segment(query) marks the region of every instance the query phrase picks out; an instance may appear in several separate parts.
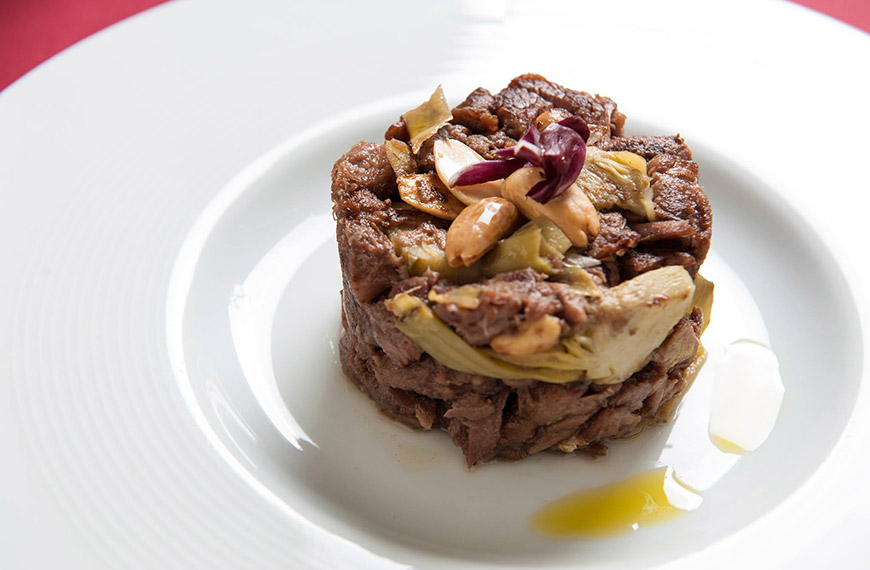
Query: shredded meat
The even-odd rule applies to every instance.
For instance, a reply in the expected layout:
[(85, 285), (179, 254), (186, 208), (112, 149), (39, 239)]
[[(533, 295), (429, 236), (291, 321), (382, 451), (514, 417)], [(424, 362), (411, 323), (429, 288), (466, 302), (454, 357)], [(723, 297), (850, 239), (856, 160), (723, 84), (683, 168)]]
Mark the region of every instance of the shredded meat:
[(672, 155), (687, 160), (692, 160), (692, 153), (680, 136), (676, 135), (672, 137), (660, 136), (638, 136), (616, 137), (611, 139), (602, 146), (607, 151), (628, 151), (640, 155), (648, 161), (660, 154)]
[(491, 134), (496, 132), (499, 127), (499, 120), (495, 114), (496, 106), (495, 99), (489, 91), (483, 88), (479, 88), (471, 92), (464, 102), (452, 110), (454, 122), (464, 126), (476, 133)]
[[(544, 276), (529, 269), (499, 275), (479, 284), (479, 306), (474, 309), (463, 308), (453, 303), (437, 303), (434, 307), (435, 314), (449, 324), (469, 343), (476, 346), (487, 345), (495, 335), (514, 333), (523, 321), (533, 321), (545, 315), (559, 316), (565, 331), (574, 330), (585, 322), (589, 305), (586, 298), (565, 284), (546, 281)], [(441, 284), (434, 287), (435, 291), (442, 294), (454, 286)]]
[[(686, 369), (697, 357), (702, 316), (698, 308), (678, 322), (643, 369), (619, 384), (601, 385), (584, 379), (562, 385), (531, 380), (502, 380), (458, 371), (441, 365), (398, 329), (395, 317), (383, 301), (405, 291), (423, 300), (433, 291), (437, 300), (460, 285), (431, 270), (413, 276), (406, 261), (397, 252), (415, 244), (432, 244), (443, 249), (448, 222), (408, 207), (396, 207), (397, 184), (383, 145), (360, 142), (337, 161), (332, 171), (332, 198), (343, 280), (340, 356), (344, 372), (385, 414), (416, 429), (444, 429), (464, 452), (469, 467), (497, 457), (519, 459), (544, 450), (579, 452), (596, 458), (606, 453), (605, 441), (631, 435), (649, 423), (663, 420), (686, 385)], [(646, 271), (669, 265), (682, 265), (694, 276), (710, 248), (712, 217), (708, 200), (698, 184), (698, 167), (681, 137), (623, 136), (625, 117), (608, 98), (562, 87), (536, 74), (520, 75), (495, 95), (480, 87), (453, 110), (453, 120), (425, 143), (414, 158), (421, 174), (434, 171), (433, 146), (436, 139), (457, 139), (487, 158), (495, 158), (495, 150), (510, 146), (540, 114), (556, 108), (584, 118), (593, 132), (589, 143), (606, 150), (626, 150), (643, 156), (648, 162), (656, 217), (651, 221), (621, 210), (599, 212), (600, 232), (586, 247), (575, 251), (602, 261), (587, 271), (598, 286), (605, 289)], [(495, 335), (515, 333), (523, 323), (550, 314), (558, 319), (563, 337), (581, 328), (595, 309), (587, 296), (568, 285), (528, 269), (476, 280), (478, 305), (474, 309), (451, 302), (429, 302), (436, 315), (473, 346), (486, 346)], [(386, 129), (385, 138), (409, 141), (406, 125), (401, 119)]]
[(586, 255), (600, 259), (610, 259), (623, 255), (638, 244), (641, 239), (641, 235), (629, 226), (624, 215), (618, 212), (608, 212), (599, 214), (600, 229), (598, 234), (587, 247)]
[(496, 112), (501, 126), (506, 134), (514, 138), (519, 138), (533, 121), (542, 113), (551, 109), (554, 105), (535, 92), (521, 87), (509, 86), (495, 96)]

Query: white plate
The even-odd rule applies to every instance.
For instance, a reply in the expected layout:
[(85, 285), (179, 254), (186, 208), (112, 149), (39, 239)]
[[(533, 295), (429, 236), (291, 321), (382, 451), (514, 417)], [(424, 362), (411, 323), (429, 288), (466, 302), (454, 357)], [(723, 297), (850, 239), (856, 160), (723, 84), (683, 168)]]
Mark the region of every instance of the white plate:
[[(867, 404), (861, 326), (867, 324), (867, 270), (858, 263), (866, 202), (859, 139), (868, 128), (866, 80), (852, 72), (849, 61), (867, 61), (870, 39), (786, 3), (744, 3), (702, 12), (692, 4), (570, 5), (577, 18), (548, 18), (544, 27), (523, 3), (430, 7), (425, 31), (411, 25), (424, 5), (391, 4), (376, 10), (349, 3), (338, 20), (330, 8), (186, 1), (168, 4), (91, 37), (0, 94), (0, 183), (8, 307), (2, 331), (4, 366), (13, 380), (0, 387), (0, 436), (6, 461), (0, 477), (0, 561), (3, 567), (321, 567), (453, 567), (504, 565), (570, 567), (692, 567), (860, 565), (858, 537), (869, 522)], [(454, 100), (478, 84), (497, 90), (510, 76), (529, 70), (616, 98), (635, 132), (682, 132), (694, 149), (715, 209), (714, 254), (709, 265), (737, 313), (756, 304), (783, 367), (787, 391), (782, 415), (770, 440), (706, 491), (701, 509), (670, 524), (611, 541), (551, 543), (528, 531), (527, 519), (537, 506), (568, 491), (634, 471), (655, 460), (669, 434), (663, 429), (617, 447), (603, 464), (549, 456), (465, 472), (460, 455), (445, 436), (407, 432), (383, 420), (340, 378), (331, 346), (338, 332), (338, 278), (328, 210), (328, 170), (332, 160), (359, 138), (377, 139), (385, 125), (438, 82)], [(535, 3), (535, 12), (559, 14), (567, 5)], [(612, 39), (614, 10), (629, 41)]]

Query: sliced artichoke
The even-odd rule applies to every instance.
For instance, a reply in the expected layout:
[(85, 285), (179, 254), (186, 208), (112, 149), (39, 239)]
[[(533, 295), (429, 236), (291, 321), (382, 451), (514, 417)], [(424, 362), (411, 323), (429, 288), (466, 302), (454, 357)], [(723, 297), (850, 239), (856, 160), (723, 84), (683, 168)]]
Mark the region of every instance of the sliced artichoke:
[(502, 273), (529, 268), (552, 275), (559, 273), (558, 262), (572, 244), (555, 223), (543, 217), (529, 222), (497, 245), (483, 260), (483, 271), (485, 275), (492, 276)]
[(646, 167), (646, 161), (639, 155), (625, 151), (607, 152), (592, 146), (588, 147), (584, 165), (575, 183), (585, 192), (597, 211), (619, 208), (631, 211), (645, 217), (651, 221), (655, 219), (652, 189)]
[(403, 116), (410, 138), (411, 146), (414, 153), (419, 152), (421, 145), (452, 119), (452, 113), (447, 103), (440, 84), (428, 100), (416, 108), (406, 112)]
[(451, 194), (434, 173), (425, 174), (411, 174), (397, 177), (398, 190), (401, 197), (404, 202), (424, 212), (443, 219), (452, 220), (456, 218), (465, 206)]
[(600, 265), (600, 261), (594, 258), (587, 257), (576, 253), (569, 253), (562, 260), (562, 268), (561, 272), (556, 279), (560, 282), (568, 283), (569, 284), (587, 297), (600, 297), (602, 293), (586, 269), (595, 266)]
[(692, 305), (698, 307), (702, 310), (703, 316), (703, 321), (701, 330), (702, 334), (706, 329), (710, 322), (714, 293), (714, 284), (699, 274), (695, 278), (695, 292)]
[(397, 139), (391, 139), (384, 142), (388, 160), (397, 178), (405, 175), (417, 174), (418, 169), (410, 148), (407, 144)]
[(646, 365), (653, 350), (662, 343), (676, 324), (691, 309), (695, 287), (691, 277), (682, 266), (669, 266), (642, 274), (605, 291), (595, 314), (589, 321), (582, 331), (563, 341), (563, 345), (568, 352), (577, 358), (578, 366), (584, 369), (588, 378), (600, 383), (619, 383)]
[(424, 351), (446, 367), (463, 372), (504, 379), (534, 379), (549, 382), (561, 383), (573, 381), (580, 377), (577, 371), (566, 370), (525, 368), (490, 356), (486, 351), (473, 347), (436, 316), (424, 301), (407, 293), (402, 293), (386, 301), (387, 306), (397, 318), (397, 327), (420, 346)]
[(480, 277), (480, 264), (456, 268), (449, 265), (443, 246), (432, 239), (424, 240), (418, 235), (411, 232), (395, 231), (390, 236), (397, 254), (401, 256), (407, 264), (412, 275), (421, 276), (428, 270), (439, 273), (455, 282), (464, 283), (476, 280)]
[[(434, 314), (423, 300), (403, 293), (387, 301), (387, 305), (399, 319), (398, 327), (436, 360), (451, 369), (502, 379), (528, 378), (557, 383), (568, 382), (584, 378), (603, 384), (622, 382), (647, 364), (653, 351), (660, 345), (692, 305), (695, 286), (687, 271), (679, 266), (670, 266), (645, 273), (603, 292), (592, 315), (583, 330), (562, 340), (560, 346), (527, 354), (522, 350), (493, 350), (472, 347)], [(526, 347), (529, 339), (519, 338)], [(550, 341), (538, 347), (551, 346)]]

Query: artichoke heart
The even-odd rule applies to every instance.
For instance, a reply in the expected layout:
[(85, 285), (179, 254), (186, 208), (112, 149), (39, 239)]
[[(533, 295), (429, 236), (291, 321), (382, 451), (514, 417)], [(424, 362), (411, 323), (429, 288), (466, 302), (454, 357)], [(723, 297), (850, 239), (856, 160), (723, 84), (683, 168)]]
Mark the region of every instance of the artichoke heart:
[(702, 310), (703, 320), (701, 331), (703, 334), (709, 324), (710, 320), (714, 295), (714, 284), (699, 274), (695, 278), (695, 292), (693, 300), (693, 306), (698, 307)]
[(398, 318), (397, 327), (440, 363), (455, 370), (503, 379), (533, 379), (554, 383), (563, 383), (585, 378), (601, 384), (609, 384), (622, 382), (647, 364), (653, 351), (663, 342), (677, 323), (692, 308), (695, 286), (688, 272), (682, 266), (669, 266), (645, 273), (603, 292), (586, 326), (579, 332), (562, 340), (557, 347), (532, 354), (517, 356), (471, 346), (446, 324), (438, 318), (423, 300), (403, 292), (386, 302), (388, 307)]
[(601, 264), (597, 259), (586, 257), (576, 253), (569, 253), (562, 259), (562, 270), (555, 280), (569, 284), (576, 290), (588, 297), (600, 297), (602, 293), (586, 269)]
[(414, 153), (418, 153), (422, 144), (452, 119), (452, 113), (447, 103), (441, 86), (439, 85), (428, 100), (417, 107), (407, 112), (403, 116), (410, 138), (411, 146)]
[(424, 239), (410, 231), (395, 231), (390, 234), (396, 253), (404, 259), (408, 266), (411, 274), (417, 276), (422, 275), (428, 270), (439, 273), (452, 280), (459, 283), (464, 283), (476, 280), (480, 275), (480, 267), (478, 263), (468, 267), (455, 268), (449, 265), (443, 244), (438, 242), (436, 236), (427, 236), (428, 239)]
[(397, 176), (397, 185), (400, 196), (405, 203), (421, 211), (445, 220), (454, 220), (465, 207), (459, 200), (454, 197), (435, 174), (431, 173), (424, 174), (410, 174)]
[(588, 378), (596, 382), (605, 384), (621, 382), (646, 365), (652, 352), (664, 341), (678, 322), (691, 309), (695, 287), (688, 272), (682, 266), (669, 266), (642, 274), (607, 290), (602, 296), (597, 312), (584, 329), (563, 342), (564, 348), (582, 364)]
[(558, 262), (562, 259), (566, 251), (571, 247), (571, 243), (558, 226), (547, 218), (541, 217), (530, 221), (510, 236), (499, 243), (483, 260), (483, 271), (485, 275), (491, 277), (501, 273), (531, 268), (536, 271), (553, 275), (559, 272)]
[(397, 178), (418, 173), (418, 168), (412, 154), (409, 146), (405, 143), (396, 139), (386, 140), (384, 144), (388, 160)]
[(655, 219), (653, 197), (646, 162), (641, 156), (627, 151), (603, 151), (595, 147), (588, 147), (584, 165), (575, 183), (582, 189), (598, 211), (619, 208), (631, 211), (646, 218), (651, 221)]
[(386, 301), (387, 306), (397, 318), (397, 327), (437, 361), (449, 368), (463, 372), (504, 379), (533, 379), (556, 383), (570, 382), (578, 379), (582, 376), (578, 371), (543, 368), (527, 368), (510, 363), (491, 356), (483, 350), (473, 347), (464, 340), (445, 323), (438, 318), (424, 301), (407, 293), (401, 293)]

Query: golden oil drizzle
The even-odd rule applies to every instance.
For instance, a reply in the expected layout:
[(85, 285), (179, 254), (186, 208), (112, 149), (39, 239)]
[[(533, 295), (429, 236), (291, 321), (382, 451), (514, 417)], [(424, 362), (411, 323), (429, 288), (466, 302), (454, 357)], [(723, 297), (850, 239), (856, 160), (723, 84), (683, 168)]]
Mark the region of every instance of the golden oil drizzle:
[(584, 490), (558, 499), (545, 506), (534, 515), (531, 522), (533, 528), (542, 535), (557, 538), (591, 539), (602, 538), (628, 533), (643, 527), (663, 522), (698, 507), (702, 498), (677, 481), (669, 467), (661, 467), (618, 482), (596, 488)]
[(748, 451), (737, 444), (717, 435), (710, 433), (709, 435), (712, 443), (722, 452), (738, 455), (746, 454)]

